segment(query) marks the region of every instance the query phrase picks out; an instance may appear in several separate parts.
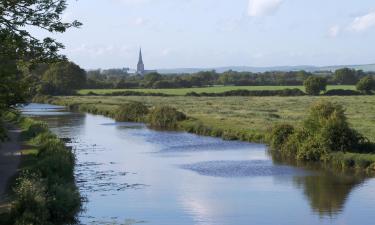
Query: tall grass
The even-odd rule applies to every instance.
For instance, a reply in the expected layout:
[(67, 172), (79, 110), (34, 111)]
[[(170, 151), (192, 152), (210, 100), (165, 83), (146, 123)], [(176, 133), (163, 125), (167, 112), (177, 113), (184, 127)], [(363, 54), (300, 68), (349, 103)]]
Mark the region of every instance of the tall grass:
[(119, 106), (115, 113), (114, 113), (116, 121), (121, 121), (138, 122), (142, 122), (146, 121), (147, 115), (149, 112), (147, 106), (142, 103), (138, 102), (130, 102)]

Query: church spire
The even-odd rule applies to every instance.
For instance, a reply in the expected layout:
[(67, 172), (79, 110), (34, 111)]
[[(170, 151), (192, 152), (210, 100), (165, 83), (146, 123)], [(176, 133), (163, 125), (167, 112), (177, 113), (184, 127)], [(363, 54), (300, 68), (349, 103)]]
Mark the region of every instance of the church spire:
[(139, 54), (139, 58), (137, 66), (137, 74), (144, 75), (145, 71), (144, 66), (142, 55), (142, 50), (140, 47)]
[(140, 47), (139, 54), (139, 59), (138, 64), (143, 63), (142, 53), (142, 49)]

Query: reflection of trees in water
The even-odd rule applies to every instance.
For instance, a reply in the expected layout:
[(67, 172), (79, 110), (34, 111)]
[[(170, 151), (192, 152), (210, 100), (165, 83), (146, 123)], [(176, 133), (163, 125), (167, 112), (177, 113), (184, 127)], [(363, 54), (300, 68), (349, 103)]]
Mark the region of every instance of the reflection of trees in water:
[(331, 216), (340, 213), (344, 207), (347, 199), (353, 189), (365, 181), (368, 176), (361, 174), (355, 173), (352, 171), (345, 171), (333, 169), (329, 167), (325, 167), (325, 165), (320, 163), (309, 163), (289, 159), (292, 157), (283, 157), (279, 155), (271, 154), (274, 164), (281, 165), (286, 165), (298, 167), (311, 171), (312, 175), (308, 176), (300, 176), (294, 177), (293, 181), (298, 188), (303, 189), (305, 195), (309, 201), (312, 210), (322, 216), (326, 215)]
[(68, 113), (66, 114), (60, 114), (44, 116), (39, 117), (39, 119), (47, 123), (50, 128), (55, 132), (57, 132), (60, 136), (64, 136), (64, 137), (68, 135), (71, 138), (75, 137), (83, 131), (85, 123), (86, 114), (82, 113)]
[(333, 215), (341, 212), (350, 193), (355, 187), (364, 182), (365, 178), (359, 178), (354, 176), (346, 175), (335, 175), (331, 173), (325, 173), (314, 176), (295, 177), (294, 181), (298, 188), (304, 189), (304, 193), (308, 199), (313, 210), (321, 215)]

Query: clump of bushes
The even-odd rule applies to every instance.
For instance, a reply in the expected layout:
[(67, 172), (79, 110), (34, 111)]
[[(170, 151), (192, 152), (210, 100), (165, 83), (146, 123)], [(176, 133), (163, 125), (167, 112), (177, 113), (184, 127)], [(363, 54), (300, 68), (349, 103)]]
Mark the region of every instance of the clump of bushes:
[(311, 106), (309, 115), (304, 121), (301, 127), (296, 128), (288, 124), (277, 125), (272, 128), (268, 138), (271, 149), (282, 154), (291, 156), (298, 160), (315, 161), (325, 161), (330, 159), (330, 154), (336, 152), (340, 152), (344, 153), (349, 151), (354, 152), (362, 152), (364, 147), (370, 146), (368, 141), (356, 131), (349, 126), (344, 110), (342, 106), (334, 103), (324, 101), (320, 101), (315, 103)]
[(149, 111), (147, 106), (140, 102), (131, 102), (122, 105), (117, 109), (115, 113), (115, 117), (116, 121), (122, 121), (137, 122), (141, 122), (145, 121), (145, 119)]
[(37, 155), (31, 155), (32, 159), (32, 163), (21, 171), (21, 175), (18, 179), (14, 189), (15, 197), (11, 209), (11, 218), (10, 224), (15, 224), (19, 225), (28, 224), (47, 224), (70, 224), (75, 222), (77, 213), (81, 210), (81, 197), (74, 181), (74, 172), (75, 158), (71, 150), (55, 135), (50, 132), (45, 124), (24, 118), (20, 120), (20, 125), (23, 129), (23, 136), (37, 151)]
[(309, 76), (304, 82), (305, 92), (309, 95), (319, 95), (322, 91), (326, 91), (327, 81), (325, 78), (321, 77), (313, 76)]
[(368, 76), (363, 78), (356, 84), (356, 89), (361, 92), (367, 94), (371, 94), (375, 89), (375, 81), (372, 77)]
[(176, 110), (175, 108), (167, 106), (157, 106), (151, 110), (148, 117), (148, 121), (150, 126), (155, 128), (168, 129), (176, 128), (179, 121), (183, 121), (187, 118), (185, 114)]

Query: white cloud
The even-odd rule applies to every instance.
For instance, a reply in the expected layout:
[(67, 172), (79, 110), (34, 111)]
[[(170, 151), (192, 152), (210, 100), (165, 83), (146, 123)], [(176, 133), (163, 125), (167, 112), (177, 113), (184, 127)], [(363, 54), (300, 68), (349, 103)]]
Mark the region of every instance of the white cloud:
[(360, 32), (364, 31), (372, 27), (375, 27), (375, 11), (374, 11), (362, 16), (360, 16), (355, 18), (349, 26), (348, 29), (352, 31), (359, 32)]
[(147, 22), (147, 20), (142, 17), (138, 17), (136, 20), (135, 18), (134, 25), (138, 26), (142, 26), (146, 24)]
[(249, 0), (249, 3), (248, 14), (253, 17), (264, 16), (270, 15), (276, 12), (280, 6), (282, 4), (283, 0)]
[(328, 32), (328, 36), (332, 38), (334, 38), (338, 36), (341, 30), (340, 26), (336, 25), (335, 25), (331, 27), (330, 28)]

